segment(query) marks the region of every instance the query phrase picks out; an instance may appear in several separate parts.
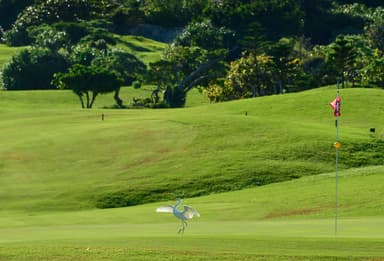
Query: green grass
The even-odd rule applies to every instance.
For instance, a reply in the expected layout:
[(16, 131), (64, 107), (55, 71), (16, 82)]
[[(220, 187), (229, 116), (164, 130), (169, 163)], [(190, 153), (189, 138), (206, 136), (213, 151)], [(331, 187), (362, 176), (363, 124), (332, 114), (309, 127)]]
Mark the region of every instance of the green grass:
[[(379, 89), (342, 89), (342, 115), (340, 123), (340, 140), (343, 145), (339, 154), (339, 209), (338, 234), (334, 233), (335, 188), (335, 152), (332, 147), (335, 137), (334, 118), (328, 104), (335, 96), (335, 87), (328, 87), (293, 94), (281, 95), (216, 104), (210, 104), (204, 95), (195, 90), (189, 93), (186, 108), (157, 110), (143, 109), (114, 110), (110, 108), (114, 102), (111, 94), (98, 96), (93, 110), (82, 110), (75, 95), (68, 91), (0, 91), (0, 260), (384, 260), (384, 158), (384, 91)], [(173, 203), (176, 196), (186, 198), (186, 202), (199, 210), (201, 218), (191, 221), (184, 236), (176, 234), (179, 223), (172, 215), (154, 213), (157, 206)], [(131, 51), (143, 60), (146, 64), (158, 60), (166, 45), (140, 37), (119, 36), (118, 47)], [(135, 98), (148, 98), (154, 86), (143, 86), (143, 89), (122, 88), (121, 96), (127, 105)], [(0, 66), (19, 50), (0, 45)], [(121, 208), (101, 208), (141, 204), (147, 202), (153, 203)], [(376, 134), (368, 132), (371, 127), (376, 127)]]
[(8, 47), (7, 45), (1, 44), (0, 45), (0, 69), (2, 69), (3, 65), (9, 61), (14, 54), (15, 54), (21, 50), (25, 49), (25, 47)]
[[(0, 203), (3, 208), (33, 212), (44, 210), (70, 210), (124, 206), (175, 198), (179, 196), (190, 197), (263, 185), (332, 171), (334, 167), (334, 150), (332, 146), (335, 135), (334, 120), (328, 103), (334, 96), (334, 89), (323, 88), (302, 93), (171, 110), (110, 110), (106, 109), (80, 110), (75, 96), (68, 92), (0, 92), (2, 143), (0, 150), (0, 182), (6, 186), (0, 191)], [(384, 91), (375, 89), (347, 89), (342, 91), (343, 99), (343, 114), (340, 127), (340, 136), (343, 147), (340, 152), (340, 169), (370, 165), (383, 165), (383, 106)], [(373, 137), (369, 132), (369, 127), (376, 127), (377, 131)], [(97, 107), (102, 105), (103, 99), (99, 99)], [(102, 112), (106, 120), (101, 121)]]
[(344, 171), (340, 173), (340, 192), (339, 231), (335, 237), (333, 216), (334, 204), (334, 173), (329, 173), (261, 187), (185, 200), (200, 211), (202, 217), (191, 221), (183, 236), (175, 234), (180, 223), (169, 214), (159, 214), (154, 211), (157, 206), (171, 202), (151, 204), (127, 208), (68, 212), (41, 212), (37, 214), (29, 215), (6, 211), (0, 218), (0, 233), (3, 235), (0, 240), (0, 259), (9, 260), (38, 260), (42, 259), (59, 260), (154, 260), (319, 260), (339, 259), (344, 260), (381, 260), (384, 256), (384, 241), (383, 196), (384, 166)]
[[(335, 137), (334, 118), (328, 104), (335, 96), (335, 88), (322, 88), (305, 92), (216, 104), (207, 104), (207, 100), (196, 91), (188, 99), (189, 107), (182, 109), (144, 110), (134, 109), (120, 110), (104, 109), (113, 103), (112, 95), (98, 97), (95, 110), (81, 110), (75, 95), (66, 91), (0, 92), (0, 126), (1, 132), (0, 161), (0, 260), (336, 260), (382, 260), (384, 256), (384, 196), (383, 192), (384, 172), (382, 153), (384, 101), (384, 91), (377, 89), (341, 89), (343, 103), (339, 135), (343, 146), (340, 151), (339, 206), (339, 232), (334, 236), (334, 209), (335, 205), (334, 152), (332, 145)], [(170, 215), (154, 213), (157, 206), (172, 203), (177, 195), (187, 199), (185, 203), (198, 209), (202, 218), (191, 221), (184, 236), (177, 235), (179, 222)], [(151, 91), (149, 86), (139, 90), (124, 88), (121, 94), (124, 100), (145, 96)], [(166, 199), (172, 200), (124, 208), (100, 209), (95, 207), (133, 204)], [(377, 128), (375, 135), (368, 132), (371, 127)], [(105, 120), (101, 121), (101, 113), (105, 114)]]
[(117, 43), (116, 47), (120, 48), (134, 54), (135, 55), (147, 64), (154, 62), (159, 60), (164, 49), (166, 48), (167, 44), (159, 42), (139, 36), (124, 35), (124, 36), (120, 35), (116, 35)]

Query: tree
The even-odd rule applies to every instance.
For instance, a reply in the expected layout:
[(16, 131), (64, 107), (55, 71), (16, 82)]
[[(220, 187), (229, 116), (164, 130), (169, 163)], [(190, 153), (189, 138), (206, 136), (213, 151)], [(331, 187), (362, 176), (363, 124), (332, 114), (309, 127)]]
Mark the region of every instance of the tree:
[(381, 19), (376, 21), (367, 27), (366, 31), (366, 35), (368, 39), (368, 41), (371, 47), (375, 49), (376, 48), (380, 50), (380, 51), (384, 53), (384, 20), (383, 18)]
[(384, 88), (384, 56), (378, 57), (376, 54), (376, 56), (364, 69), (366, 80), (367, 82), (376, 84), (381, 87)]
[(61, 89), (70, 89), (78, 96), (81, 103), (82, 108), (92, 108), (95, 100), (98, 95), (115, 91), (121, 87), (123, 81), (115, 72), (106, 70), (108, 69), (92, 66), (87, 66), (76, 64), (70, 68), (68, 73), (57, 73), (54, 75), (53, 84), (57, 86)]
[[(146, 71), (146, 65), (135, 56), (122, 50), (115, 49), (113, 50), (108, 50), (104, 55), (100, 55), (94, 58), (91, 63), (92, 65), (97, 67), (101, 67), (109, 71), (113, 71), (123, 80), (123, 84), (129, 86), (135, 81), (143, 78)], [(123, 107), (123, 102), (119, 95), (120, 88), (116, 88), (114, 96), (116, 103), (119, 107)]]
[(220, 62), (222, 60), (227, 56), (224, 50), (216, 50), (211, 52), (199, 47), (188, 47), (172, 45), (170, 49), (168, 49), (163, 58), (163, 59), (158, 62), (150, 64), (151, 68), (152, 80), (158, 84), (165, 91), (163, 99), (164, 103), (171, 107), (180, 107), (184, 106), (186, 98), (186, 94), (194, 87), (201, 84), (208, 85), (209, 79), (216, 78), (224, 74), (224, 68)]
[(64, 72), (68, 66), (67, 62), (64, 57), (57, 53), (51, 51), (45, 48), (40, 48), (34, 47), (32, 48), (26, 49), (13, 56), (10, 62), (5, 65), (3, 71), (3, 77), (4, 88), (10, 90), (19, 90), (42, 89), (53, 89), (54, 87), (51, 83), (52, 78), (54, 73), (59, 72)]
[(0, 25), (3, 29), (8, 30), (12, 24), (16, 19), (19, 13), (26, 7), (32, 4), (33, 4), (34, 0), (0, 0)]
[(12, 26), (11, 29), (6, 32), (4, 36), (5, 40), (8, 44), (13, 46), (30, 44), (31, 40), (28, 35), (27, 30), (30, 26), (35, 26), (43, 24), (52, 24), (61, 21), (75, 21), (92, 19), (104, 17), (112, 2), (103, 0), (99, 1), (95, 0), (90, 0), (86, 1), (82, 0), (52, 0), (48, 1), (35, 1), (35, 4), (24, 9), (19, 15), (17, 19)]
[(274, 87), (273, 75), (275, 70), (275, 66), (272, 57), (264, 55), (258, 55), (254, 52), (244, 52), (241, 58), (232, 62), (224, 83), (224, 88), (221, 96), (223, 100), (229, 100), (253, 97), (259, 96), (267, 94), (276, 93), (277, 91)]
[(289, 82), (293, 82), (299, 70), (300, 61), (295, 55), (293, 51), (294, 42), (290, 39), (286, 38), (281, 38), (277, 43), (273, 44), (268, 52), (269, 55), (273, 57), (273, 61), (276, 68), (275, 73), (275, 78), (278, 82), (279, 86), (279, 91), (281, 94), (284, 90), (288, 90), (287, 86)]
[(331, 49), (330, 58), (333, 63), (334, 64), (339, 76), (341, 79), (342, 87), (345, 88), (345, 77), (348, 71), (354, 70), (354, 65), (356, 57), (356, 53), (355, 49), (353, 45), (347, 38), (340, 34), (336, 39)]
[(209, 19), (204, 20), (200, 22), (194, 21), (188, 24), (181, 33), (177, 36), (173, 42), (174, 45), (179, 46), (197, 46), (203, 48), (207, 50), (213, 50), (221, 48), (225, 48), (231, 45), (234, 40), (234, 32), (224, 27), (215, 27)]

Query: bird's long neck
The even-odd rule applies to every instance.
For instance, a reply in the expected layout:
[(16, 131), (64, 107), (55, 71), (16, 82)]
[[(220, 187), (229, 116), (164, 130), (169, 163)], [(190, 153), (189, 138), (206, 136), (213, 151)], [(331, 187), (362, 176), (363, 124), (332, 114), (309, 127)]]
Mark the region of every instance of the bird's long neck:
[(178, 198), (176, 205), (175, 204), (175, 209), (177, 209), (180, 205), (181, 204), (181, 200), (179, 199)]

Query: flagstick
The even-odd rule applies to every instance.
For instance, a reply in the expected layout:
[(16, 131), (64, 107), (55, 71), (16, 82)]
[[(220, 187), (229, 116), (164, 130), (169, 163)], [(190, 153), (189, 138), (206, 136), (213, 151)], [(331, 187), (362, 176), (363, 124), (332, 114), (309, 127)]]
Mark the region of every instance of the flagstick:
[[(336, 157), (335, 164), (336, 166), (335, 173), (336, 171), (335, 180), (336, 189), (335, 194), (335, 236), (337, 235), (338, 229), (338, 150), (336, 147)], [(339, 121), (339, 117), (337, 117), (336, 120), (336, 142), (338, 142), (338, 131)]]
[[(335, 163), (335, 225), (334, 230), (335, 236), (337, 236), (338, 228), (338, 148), (336, 148)], [(339, 116), (337, 116), (336, 119), (335, 123), (336, 125), (336, 143), (338, 143), (339, 137)], [(337, 96), (339, 96), (339, 79), (337, 79)]]

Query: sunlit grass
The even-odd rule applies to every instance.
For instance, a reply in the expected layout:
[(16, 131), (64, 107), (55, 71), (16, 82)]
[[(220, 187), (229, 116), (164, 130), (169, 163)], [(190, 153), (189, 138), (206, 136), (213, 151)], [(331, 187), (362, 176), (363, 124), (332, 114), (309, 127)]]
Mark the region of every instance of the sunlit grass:
[[(172, 215), (155, 213), (155, 207), (169, 202), (151, 204), (126, 208), (67, 212), (49, 212), (43, 211), (30, 215), (13, 212), (4, 212), (0, 219), (1, 246), (0, 257), (10, 260), (31, 259), (43, 259), (58, 260), (74, 258), (85, 260), (154, 260), (266, 260), (289, 260), (336, 259), (355, 260), (368, 259), (379, 260), (384, 257), (384, 222), (381, 209), (374, 206), (383, 206), (382, 187), (384, 167), (371, 167), (340, 172), (340, 204), (337, 234), (335, 236), (333, 215), (334, 205), (334, 173), (330, 173), (267, 186), (185, 200), (189, 204), (199, 210), (201, 218), (192, 220), (182, 236), (176, 233), (179, 223)], [(356, 196), (356, 191), (365, 191), (364, 197)]]
[[(27, 209), (33, 211), (56, 209), (70, 210), (131, 205), (183, 196), (190, 197), (263, 185), (331, 171), (334, 169), (334, 151), (332, 144), (336, 138), (332, 112), (327, 103), (334, 97), (334, 90), (325, 88), (302, 93), (178, 109), (144, 110), (135, 109), (121, 110), (103, 109), (104, 105), (111, 104), (112, 96), (101, 96), (93, 110), (82, 110), (74, 94), (70, 92), (0, 92), (2, 143), (0, 150), (0, 182), (5, 185), (1, 191), (0, 203), (4, 209)], [(343, 92), (343, 114), (340, 127), (340, 139), (343, 145), (340, 151), (340, 169), (375, 164), (383, 164), (382, 152), (383, 124), (382, 120), (384, 112), (381, 108), (384, 94), (383, 90), (367, 89), (348, 89)], [(122, 93), (123, 99), (135, 89), (127, 88)], [(369, 133), (369, 127), (376, 127), (376, 134)], [(311, 103), (297, 103), (298, 99), (311, 101)], [(373, 115), (364, 117), (364, 108)]]
[[(335, 184), (334, 174), (335, 154), (332, 144), (335, 138), (334, 117), (327, 103), (335, 97), (334, 88), (322, 88), (301, 93), (275, 96), (216, 104), (207, 104), (201, 94), (194, 92), (189, 98), (189, 107), (182, 109), (105, 109), (113, 104), (112, 95), (99, 96), (93, 110), (81, 110), (75, 95), (68, 91), (0, 92), (0, 127), (2, 131), (0, 153), (0, 260), (71, 260), (248, 260), (377, 259), (384, 258), (383, 190), (383, 163), (381, 143), (383, 136), (383, 89), (342, 89), (343, 103), (339, 137), (343, 145), (339, 155), (339, 220), (338, 235), (334, 234)], [(176, 235), (179, 223), (172, 215), (154, 213), (158, 205), (174, 203), (175, 196), (181, 196), (201, 213), (201, 218), (191, 221), (184, 236)], [(123, 204), (160, 200), (164, 202), (116, 209), (98, 209), (94, 207), (109, 200), (123, 200)], [(121, 97), (127, 101), (135, 97), (144, 97), (152, 90), (149, 85), (141, 89), (123, 88)], [(357, 163), (364, 165), (374, 164), (379, 166), (349, 169)], [(368, 130), (372, 127), (377, 128), (374, 134)]]

